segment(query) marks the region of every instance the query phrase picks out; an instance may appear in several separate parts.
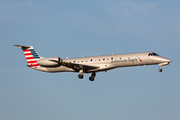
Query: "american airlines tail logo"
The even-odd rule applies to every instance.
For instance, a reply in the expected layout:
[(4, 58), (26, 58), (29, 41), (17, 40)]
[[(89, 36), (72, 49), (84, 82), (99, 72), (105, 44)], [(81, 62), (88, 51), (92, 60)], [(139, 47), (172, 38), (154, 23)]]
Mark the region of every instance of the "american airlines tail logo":
[(138, 58), (142, 63), (142, 58), (141, 60), (139, 56)]

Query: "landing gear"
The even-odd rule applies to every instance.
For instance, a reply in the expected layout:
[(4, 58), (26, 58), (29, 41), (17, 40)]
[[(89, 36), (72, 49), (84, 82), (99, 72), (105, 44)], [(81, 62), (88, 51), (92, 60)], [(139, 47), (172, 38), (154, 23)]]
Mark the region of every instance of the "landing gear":
[(79, 73), (78, 78), (80, 79), (84, 78), (83, 77), (84, 70), (79, 70)]
[(82, 77), (84, 76), (79, 74), (78, 77), (80, 79), (84, 78)]
[(90, 81), (94, 81), (94, 79), (96, 75), (96, 73), (94, 71), (91, 76), (90, 78), (89, 76), (89, 79)]
[(90, 81), (94, 81), (94, 77), (92, 76), (90, 77), (89, 78)]
[(158, 71), (161, 72), (162, 72), (161, 66), (160, 65)]
[(162, 69), (160, 68), (157, 70), (160, 72), (162, 72)]

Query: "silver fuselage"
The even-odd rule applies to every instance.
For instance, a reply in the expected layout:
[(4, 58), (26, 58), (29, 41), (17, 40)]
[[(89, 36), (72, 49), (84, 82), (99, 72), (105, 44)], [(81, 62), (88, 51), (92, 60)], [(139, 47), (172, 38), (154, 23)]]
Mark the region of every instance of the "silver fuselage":
[[(161, 56), (153, 56), (155, 55), (149, 56), (149, 53), (153, 53), (151, 52), (142, 52), (140, 53), (120, 54), (113, 55), (97, 56), (88, 57), (74, 58), (62, 59), (63, 62), (67, 62), (74, 63), (82, 65), (86, 65), (98, 67), (98, 69), (93, 69), (85, 72), (87, 73), (96, 72), (105, 71), (120, 67), (140, 66), (145, 65), (150, 65), (159, 64), (159, 66), (168, 65), (171, 61), (171, 60)], [(40, 67), (34, 68), (34, 69), (46, 72), (78, 72), (73, 69), (65, 66), (57, 66), (55, 67)]]

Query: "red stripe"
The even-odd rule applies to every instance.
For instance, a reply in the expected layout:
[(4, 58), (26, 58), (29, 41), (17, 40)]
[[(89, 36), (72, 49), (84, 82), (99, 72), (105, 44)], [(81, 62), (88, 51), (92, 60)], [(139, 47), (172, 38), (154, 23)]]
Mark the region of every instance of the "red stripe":
[(32, 55), (32, 53), (26, 53), (25, 56), (30, 55)]
[(31, 65), (28, 66), (31, 67), (39, 66), (41, 65), (35, 64)]
[(29, 60), (30, 59), (34, 59), (34, 57), (28, 57), (25, 59)]
[(37, 63), (37, 61), (29, 61), (27, 62), (28, 64), (33, 63)]
[(29, 49), (25, 50), (23, 51), (26, 52), (30, 51), (30, 49)]

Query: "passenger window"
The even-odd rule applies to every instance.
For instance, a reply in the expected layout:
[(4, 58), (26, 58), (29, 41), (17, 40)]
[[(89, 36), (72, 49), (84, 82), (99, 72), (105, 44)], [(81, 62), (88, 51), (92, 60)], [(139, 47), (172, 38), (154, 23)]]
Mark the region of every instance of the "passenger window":
[(107, 60), (109, 60), (108, 58)]
[(74, 63), (76, 62), (75, 60)]
[(89, 60), (92, 61), (93, 61), (93, 59)]
[(103, 61), (105, 60), (104, 58)]
[(110, 59), (113, 60), (113, 58)]
[(101, 59), (98, 60), (101, 61)]

